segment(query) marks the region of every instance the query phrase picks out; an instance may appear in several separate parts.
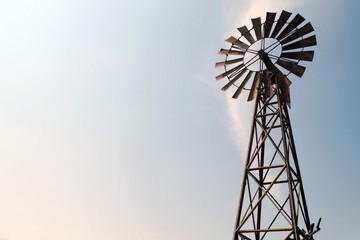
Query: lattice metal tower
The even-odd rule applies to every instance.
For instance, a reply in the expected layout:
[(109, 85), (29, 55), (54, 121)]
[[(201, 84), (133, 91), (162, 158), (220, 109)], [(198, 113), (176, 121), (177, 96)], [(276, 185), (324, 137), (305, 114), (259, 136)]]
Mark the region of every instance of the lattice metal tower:
[[(299, 13), (292, 18), (289, 12), (283, 11), (276, 21), (276, 13), (267, 12), (265, 22), (262, 23), (260, 17), (252, 19), (253, 26), (250, 30), (245, 26), (238, 28), (241, 34), (240, 38), (230, 37), (226, 41), (232, 44), (229, 49), (221, 49), (219, 53), (226, 56), (224, 61), (216, 63), (216, 67), (224, 67), (225, 72), (217, 76), (216, 80), (227, 78), (229, 82), (221, 89), (225, 91), (231, 87), (235, 87), (233, 98), (237, 98), (242, 91), (249, 90), (248, 101), (255, 100), (248, 150), (245, 163), (233, 240), (283, 239), (288, 240), (313, 239), (313, 234), (320, 230), (320, 218), (316, 226), (310, 220), (291, 125), (288, 109), (290, 105), (290, 84), (289, 75), (302, 76), (306, 67), (299, 65), (301, 61), (312, 61), (314, 52), (306, 49), (316, 45), (316, 36), (311, 34), (314, 30), (310, 23), (302, 24), (305, 20)], [(251, 87), (247, 89), (247, 84), (252, 81)]]

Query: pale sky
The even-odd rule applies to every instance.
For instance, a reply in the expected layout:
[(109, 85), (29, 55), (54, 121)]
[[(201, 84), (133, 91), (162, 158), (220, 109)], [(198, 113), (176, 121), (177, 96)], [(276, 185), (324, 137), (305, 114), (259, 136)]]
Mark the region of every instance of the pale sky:
[(357, 46), (360, 33), (358, 13), (360, 4), (357, 0), (334, 1), (256, 0), (191, 1), (137, 0), (19, 0), (15, 1), (1, 0), (0, 8), (0, 240), (170, 240), (231, 240), (235, 219), (249, 132), (252, 104), (241, 98), (234, 100), (220, 90), (224, 83), (214, 81), (221, 70), (213, 68), (215, 63), (224, 59), (216, 53), (222, 48), (230, 46), (224, 41), (231, 35), (240, 36), (236, 28), (245, 25), (251, 26), (251, 18), (264, 17), (267, 11), (299, 13), (315, 27), (318, 44), (315, 48), (315, 57), (302, 78), (293, 79), (291, 119), (311, 219), (315, 222), (322, 216), (322, 230), (315, 235), (315, 239), (340, 239), (357, 240), (360, 233), (360, 188), (356, 180), (360, 166), (358, 154), (359, 147), (360, 87), (358, 67), (360, 51)]

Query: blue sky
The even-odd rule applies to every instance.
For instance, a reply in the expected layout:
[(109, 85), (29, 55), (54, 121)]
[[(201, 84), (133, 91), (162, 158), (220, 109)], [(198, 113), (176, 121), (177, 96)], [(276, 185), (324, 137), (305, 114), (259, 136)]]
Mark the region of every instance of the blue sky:
[(235, 101), (227, 94), (220, 91), (223, 83), (214, 81), (219, 70), (214, 68), (214, 63), (223, 60), (217, 53), (220, 48), (229, 46), (224, 40), (231, 35), (239, 36), (235, 28), (251, 24), (251, 18), (265, 15), (267, 10), (278, 12), (283, 9), (304, 16), (315, 28), (318, 44), (315, 49), (315, 57), (302, 78), (293, 79), (291, 119), (311, 217), (314, 222), (322, 216), (322, 230), (316, 235), (316, 239), (358, 239), (360, 232), (360, 189), (357, 183), (359, 163), (359, 108), (358, 40), (360, 35), (358, 16), (359, 4), (356, 0), (333, 1), (237, 0), (227, 0), (210, 3), (204, 0), (188, 1), (65, 0), (59, 1), (29, 0), (0, 1), (0, 240), (34, 239), (39, 240), (91, 240), (95, 239), (124, 240), (166, 240), (231, 239), (235, 218), (252, 106), (243, 99)]

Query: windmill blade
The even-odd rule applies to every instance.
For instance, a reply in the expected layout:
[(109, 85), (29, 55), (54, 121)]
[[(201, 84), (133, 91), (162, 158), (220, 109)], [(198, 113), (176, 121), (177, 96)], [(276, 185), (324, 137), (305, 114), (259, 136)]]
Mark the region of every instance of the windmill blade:
[(266, 69), (266, 71), (265, 69), (260, 77), (264, 85), (265, 90), (264, 93), (265, 93), (264, 95), (265, 99), (269, 98), (273, 93), (274, 91), (271, 85), (271, 81), (272, 73), (270, 76), (270, 72)]
[(240, 68), (244, 67), (244, 64), (241, 64), (237, 66), (227, 71), (226, 71), (223, 73), (217, 76), (216, 75), (216, 80), (219, 80), (232, 73), (236, 71), (242, 69)]
[(286, 88), (282, 90), (282, 95), (288, 107), (291, 108), (291, 101), (290, 92), (290, 88)]
[[(241, 70), (238, 70), (232, 73), (228, 74), (227, 78), (230, 79), (231, 79), (235, 76), (242, 71), (246, 70), (247, 69), (244, 63), (242, 63), (238, 66), (240, 67), (239, 69)], [(226, 69), (226, 66), (225, 67)]]
[(223, 55), (244, 55), (245, 53), (244, 51), (240, 51), (227, 49), (223, 49), (221, 48), (218, 54)]
[(248, 101), (252, 101), (254, 99), (258, 92), (260, 84), (260, 72), (256, 72), (256, 76), (255, 74), (254, 79), (249, 95), (249, 96), (247, 100)]
[(253, 73), (254, 72), (250, 71), (249, 72), (241, 84), (232, 97), (232, 98), (236, 98), (234, 99), (238, 98), (238, 97), (243, 89), (244, 89), (244, 87), (252, 75)]
[(297, 64), (296, 62), (288, 61), (284, 61), (280, 59), (278, 59), (276, 63), (277, 64), (286, 69), (297, 76), (300, 77), (302, 76), (306, 68), (302, 66)]
[(262, 27), (261, 18), (259, 17), (257, 18), (251, 19), (253, 24), (254, 32), (255, 30), (256, 39), (258, 40), (262, 39), (262, 32), (261, 25)]
[(277, 38), (278, 40), (281, 39), (291, 32), (293, 30), (305, 20), (300, 14), (297, 14), (286, 27), (279, 35)]
[(270, 33), (271, 30), (273, 25), (276, 14), (277, 13), (273, 13), (267, 12), (264, 28), (264, 36), (265, 38), (269, 37)]
[(225, 65), (229, 65), (243, 61), (244, 58), (238, 58), (236, 59), (223, 61), (221, 62), (217, 62), (215, 65), (216, 69), (218, 67), (221, 67)]
[(281, 53), (280, 58), (285, 58), (298, 60), (309, 61), (313, 61), (314, 51), (301, 51), (299, 52), (282, 52), (282, 55)]
[(241, 71), (230, 81), (220, 90), (225, 91), (237, 81), (237, 80), (248, 70), (244, 69)]
[(312, 23), (308, 23), (302, 27), (291, 34), (280, 41), (280, 43), (284, 45), (285, 44), (303, 36), (315, 30), (313, 28), (311, 24)]
[(245, 50), (249, 48), (249, 45), (232, 36), (230, 37), (229, 38), (224, 41), (226, 41), (230, 43), (240, 47), (240, 48)]
[(290, 108), (290, 88), (289, 88), (292, 82), (284, 75), (282, 75), (277, 77), (278, 83), (280, 87), (281, 91), (285, 101)]
[(238, 31), (248, 40), (250, 44), (254, 43), (255, 41), (249, 30), (248, 30), (246, 26), (245, 26), (238, 28)]
[(290, 89), (291, 88), (289, 88), (292, 82), (284, 75), (281, 75), (283, 76), (279, 79), (279, 84), (281, 88), (282, 94), (283, 97), (285, 101), (289, 107), (290, 109), (291, 107)]
[(283, 46), (283, 51), (287, 50), (291, 50), (294, 49), (307, 47), (316, 45), (316, 38), (314, 34), (313, 36), (307, 37), (309, 38), (302, 39), (296, 42)]
[(291, 80), (288, 79), (287, 76), (284, 75), (284, 78), (282, 79), (283, 85), (284, 83), (286, 87), (290, 87), (291, 83), (292, 84)]
[(285, 24), (291, 15), (292, 14), (288, 12), (283, 10), (278, 20), (273, 32), (272, 31), (271, 38), (275, 38), (276, 36)]

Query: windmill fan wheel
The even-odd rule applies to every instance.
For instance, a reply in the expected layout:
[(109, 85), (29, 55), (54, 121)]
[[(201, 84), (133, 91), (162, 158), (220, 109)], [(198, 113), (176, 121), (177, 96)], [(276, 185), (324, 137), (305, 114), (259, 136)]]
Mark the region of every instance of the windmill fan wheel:
[[(305, 70), (304, 66), (300, 65), (301, 61), (313, 61), (314, 51), (307, 49), (316, 45), (316, 36), (311, 34), (314, 30), (310, 23), (304, 23), (305, 19), (298, 13), (293, 18), (289, 12), (283, 10), (276, 21), (276, 13), (267, 12), (265, 22), (262, 22), (260, 17), (252, 19), (252, 28), (248, 29), (245, 25), (237, 29), (241, 34), (240, 38), (230, 37), (225, 41), (231, 44), (230, 49), (220, 49), (219, 54), (225, 55), (225, 61), (217, 62), (215, 67), (224, 67), (224, 72), (216, 77), (216, 80), (220, 80), (226, 77), (229, 81), (222, 89), (224, 92), (232, 86), (237, 87), (232, 97), (237, 99), (241, 92), (245, 89), (250, 89), (248, 101), (254, 100), (260, 86), (265, 86), (265, 88), (271, 88), (271, 85), (276, 84), (280, 85), (284, 90), (289, 89), (291, 82), (287, 77), (292, 74), (298, 77), (302, 76)], [(277, 79), (275, 83), (270, 77), (261, 77), (271, 75)], [(251, 87), (247, 88), (247, 84), (252, 81)], [(270, 89), (264, 90), (269, 93)]]

